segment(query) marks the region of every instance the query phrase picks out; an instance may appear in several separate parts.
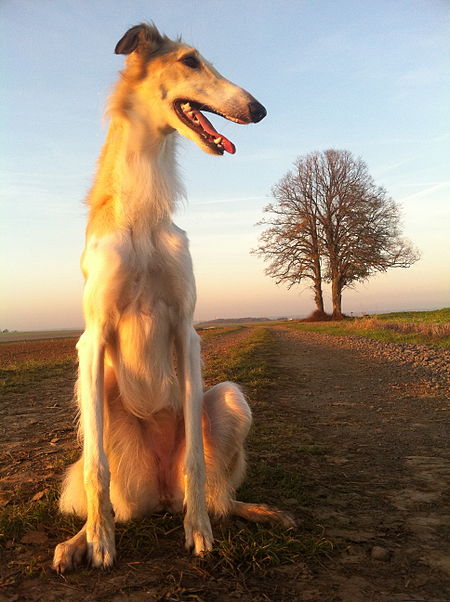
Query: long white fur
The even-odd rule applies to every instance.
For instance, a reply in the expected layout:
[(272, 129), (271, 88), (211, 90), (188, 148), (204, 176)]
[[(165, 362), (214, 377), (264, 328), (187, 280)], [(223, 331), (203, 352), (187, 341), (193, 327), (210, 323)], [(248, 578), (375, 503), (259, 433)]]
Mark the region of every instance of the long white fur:
[[(203, 394), (199, 338), (192, 325), (196, 294), (192, 265), (186, 234), (172, 223), (171, 216), (178, 198), (183, 195), (175, 162), (176, 130), (194, 140), (202, 149), (212, 152), (173, 112), (172, 99), (179, 97), (205, 103), (241, 120), (253, 98), (248, 93), (227, 81), (192, 48), (161, 36), (153, 26), (140, 26), (136, 48), (128, 53), (127, 65), (110, 102), (111, 124), (88, 201), (90, 210), (82, 268), (86, 278), (83, 301), (86, 328), (77, 345), (79, 360), (78, 397), (83, 453), (79, 461), (69, 468), (63, 486), (59, 509), (87, 518), (82, 531), (56, 548), (53, 567), (60, 572), (77, 567), (85, 557), (95, 567), (108, 567), (115, 561), (114, 522), (160, 510), (185, 511), (186, 546), (199, 554), (211, 549), (213, 539), (208, 512), (222, 517), (232, 511), (251, 520), (278, 520), (290, 526), (290, 519), (278, 512), (234, 502), (234, 491), (241, 481), (245, 470), (244, 441), (251, 423), (251, 412), (238, 386), (224, 382)], [(202, 65), (201, 73), (191, 73), (179, 60), (186, 52), (194, 53)]]

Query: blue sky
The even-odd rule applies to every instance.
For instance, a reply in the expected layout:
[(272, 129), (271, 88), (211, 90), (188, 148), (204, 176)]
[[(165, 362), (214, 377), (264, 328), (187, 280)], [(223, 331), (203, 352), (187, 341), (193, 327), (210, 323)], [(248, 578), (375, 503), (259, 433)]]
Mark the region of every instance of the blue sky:
[(449, 170), (450, 123), (448, 111), (448, 73), (450, 5), (446, 0), (380, 0), (217, 1), (135, 0), (129, 4), (113, 0), (3, 0), (0, 5), (2, 93), (0, 99), (2, 146), (0, 176), (2, 196), (1, 243), (2, 250), (0, 328), (27, 329), (81, 327), (81, 281), (78, 259), (83, 245), (85, 217), (83, 202), (107, 128), (103, 115), (106, 98), (124, 60), (112, 51), (127, 28), (139, 22), (152, 20), (169, 36), (181, 35), (230, 79), (248, 90), (269, 109), (267, 118), (258, 124), (245, 127), (221, 121), (219, 129), (237, 145), (237, 155), (215, 158), (205, 154), (189, 140), (181, 143), (179, 158), (188, 193), (188, 202), (178, 210), (174, 221), (189, 232), (198, 288), (197, 319), (259, 315), (306, 315), (313, 307), (311, 293), (302, 286), (288, 291), (264, 275), (264, 262), (248, 252), (256, 246), (263, 207), (270, 201), (270, 191), (299, 155), (328, 148), (344, 148), (367, 161), (371, 175), (403, 206), (404, 232), (422, 252), (422, 259), (409, 270), (391, 270), (343, 294), (345, 313), (442, 307), (450, 302), (448, 258), (450, 177)]

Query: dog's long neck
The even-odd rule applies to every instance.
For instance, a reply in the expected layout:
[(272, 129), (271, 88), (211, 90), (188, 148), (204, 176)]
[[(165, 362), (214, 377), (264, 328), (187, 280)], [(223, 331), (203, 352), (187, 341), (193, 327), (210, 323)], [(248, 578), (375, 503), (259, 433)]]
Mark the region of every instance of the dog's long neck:
[(99, 160), (97, 174), (87, 201), (94, 212), (106, 207), (112, 216), (116, 227), (137, 230), (145, 230), (170, 221), (177, 201), (184, 193), (177, 173), (176, 152), (176, 133), (167, 134), (159, 132), (150, 123), (139, 120), (135, 117), (113, 116), (105, 143)]

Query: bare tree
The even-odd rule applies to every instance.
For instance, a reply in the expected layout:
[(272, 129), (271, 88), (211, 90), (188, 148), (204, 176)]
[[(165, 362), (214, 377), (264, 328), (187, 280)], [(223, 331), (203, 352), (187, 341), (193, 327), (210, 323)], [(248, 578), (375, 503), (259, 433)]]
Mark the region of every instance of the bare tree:
[(271, 226), (260, 236), (260, 243), (255, 252), (270, 263), (265, 273), (291, 286), (305, 279), (311, 279), (317, 309), (323, 314), (322, 279), (331, 282), (333, 310), (333, 318), (342, 319), (342, 293), (343, 289), (365, 280), (375, 273), (393, 267), (408, 267), (418, 259), (419, 255), (410, 243), (401, 237), (400, 212), (398, 205), (389, 197), (384, 189), (376, 186), (368, 172), (366, 164), (360, 159), (355, 159), (349, 151), (329, 150), (322, 152), (316, 152), (296, 160), (293, 170), (287, 173), (272, 190), (277, 203), (269, 205), (263, 210), (272, 216), (259, 222)]
[[(264, 211), (271, 216), (262, 220), (257, 225), (270, 225), (261, 235), (258, 247), (253, 252), (263, 257), (269, 264), (265, 271), (279, 283), (285, 283), (289, 288), (305, 280), (310, 281), (310, 286), (314, 292), (314, 298), (318, 314), (325, 315), (322, 288), (322, 268), (320, 246), (319, 225), (314, 204), (311, 203), (309, 196), (302, 194), (298, 187), (296, 179), (293, 173), (289, 172), (273, 189), (273, 195), (279, 203), (266, 206)], [(291, 219), (294, 214), (296, 219)]]

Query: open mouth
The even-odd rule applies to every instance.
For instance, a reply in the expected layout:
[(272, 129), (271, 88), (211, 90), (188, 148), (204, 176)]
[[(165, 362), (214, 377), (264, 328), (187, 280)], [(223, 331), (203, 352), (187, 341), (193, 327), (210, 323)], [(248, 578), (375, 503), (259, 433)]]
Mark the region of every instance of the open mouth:
[(214, 113), (234, 122), (241, 123), (245, 122), (221, 113), (205, 105), (202, 105), (193, 101), (185, 100), (176, 100), (174, 103), (175, 110), (179, 118), (194, 131), (199, 134), (205, 143), (217, 154), (223, 155), (225, 151), (233, 155), (236, 150), (234, 144), (224, 136), (217, 131), (208, 119), (204, 116), (200, 110)]

